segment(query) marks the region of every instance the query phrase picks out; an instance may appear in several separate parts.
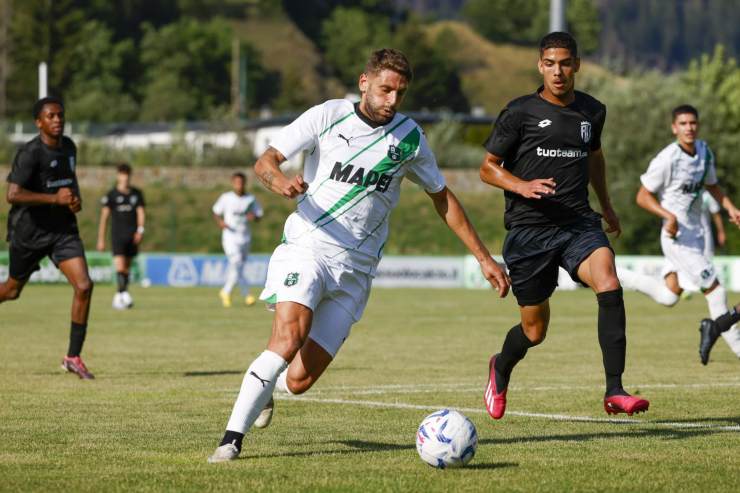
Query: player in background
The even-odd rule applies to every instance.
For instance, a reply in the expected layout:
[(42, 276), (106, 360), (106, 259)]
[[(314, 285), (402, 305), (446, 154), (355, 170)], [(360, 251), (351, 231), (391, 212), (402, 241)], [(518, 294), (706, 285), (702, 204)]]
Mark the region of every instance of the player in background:
[(133, 307), (133, 299), (128, 291), (129, 279), (132, 261), (137, 255), (145, 230), (145, 202), (143, 193), (138, 188), (131, 186), (132, 169), (127, 163), (117, 165), (116, 184), (101, 200), (102, 205), (97, 240), (97, 249), (102, 252), (105, 248), (105, 236), (108, 218), (111, 218), (111, 241), (114, 265), (116, 271), (117, 291), (113, 298), (112, 305), (114, 309), (125, 309)]
[(558, 270), (561, 265), (575, 281), (589, 287), (595, 292), (598, 304), (598, 337), (601, 348), (606, 379), (604, 406), (608, 414), (624, 412), (630, 414), (647, 410), (650, 402), (627, 394), (622, 384), (626, 352), (626, 322), (622, 290), (616, 275), (613, 251), (601, 224), (601, 217), (590, 208), (588, 197), (589, 182), (597, 195), (608, 232), (621, 233), (619, 220), (612, 207), (606, 183), (604, 156), (601, 149), (601, 137), (607, 107), (589, 95), (575, 90), (575, 77), (580, 65), (575, 38), (565, 32), (552, 32), (541, 39), (538, 66), (544, 83), (536, 92), (511, 101), (499, 115), (492, 133), (484, 145), (487, 151), (479, 172), (484, 182), (504, 190), (506, 205), (504, 220), (508, 233), (504, 243), (503, 256), (512, 280), (512, 290), (520, 306), (521, 322), (509, 330), (500, 352), (489, 360), (489, 383), (483, 396), (487, 411), (495, 420), (503, 417), (506, 405), (506, 395), (512, 370), (530, 348), (544, 341), (550, 320), (549, 299), (557, 285)]
[(81, 210), (82, 203), (75, 171), (76, 163), (76, 147), (73, 141), (64, 135), (65, 115), (63, 101), (54, 97), (44, 97), (33, 105), (33, 116), (40, 135), (25, 144), (18, 150), (7, 178), (8, 184), (6, 199), (12, 205), (8, 216), (9, 278), (0, 285), (0, 302), (18, 299), (31, 274), (40, 268), (39, 263), (47, 255), (68, 280), (74, 291), (71, 313), (70, 338), (67, 354), (62, 361), (62, 368), (84, 379), (94, 378), (80, 357), (86, 334), (90, 304), (93, 288), (75, 215)]
[(231, 292), (235, 285), (240, 284), (244, 281), (246, 293), (245, 302), (247, 306), (253, 305), (256, 301), (255, 297), (250, 293), (242, 274), (250, 249), (251, 235), (249, 222), (258, 222), (263, 215), (263, 209), (255, 197), (246, 192), (246, 174), (237, 171), (231, 177), (232, 191), (223, 193), (212, 207), (214, 219), (222, 232), (222, 246), (228, 261), (228, 265), (225, 284), (219, 293), (223, 306), (231, 307)]
[[(332, 361), (366, 306), (372, 281), (388, 235), (388, 217), (400, 198), (402, 178), (407, 177), (425, 189), (439, 215), (479, 261), (483, 274), (502, 297), (508, 293), (508, 278), (481, 241), (455, 196), (448, 188), (420, 127), (408, 117), (397, 112), (412, 78), (410, 63), (400, 51), (383, 49), (372, 53), (358, 82), (362, 100), (355, 104), (345, 100), (330, 100), (308, 110), (281, 131), (255, 165), (256, 175), (269, 191), (288, 199), (297, 199), (297, 209), (286, 221), (283, 241), (271, 256), (265, 289), (260, 297), (275, 306), (272, 334), (265, 351), (252, 363), (246, 373), (223, 438), (209, 462), (233, 460), (239, 455), (244, 435), (251, 425), (266, 427), (272, 415), (272, 395), (275, 388), (285, 393), (302, 394), (313, 385)], [(302, 151), (307, 151), (304, 174), (289, 178), (280, 171), (280, 163)]]
[[(663, 279), (657, 279), (622, 268), (618, 270), (619, 279), (625, 287), (644, 293), (660, 304), (670, 307), (677, 304), (685, 286), (698, 286), (705, 296), (711, 318), (716, 318), (727, 312), (727, 298), (725, 289), (718, 280), (716, 270), (706, 250), (707, 233), (702, 223), (702, 194), (705, 188), (727, 211), (731, 222), (740, 226), (740, 212), (718, 185), (714, 155), (706, 142), (697, 138), (699, 127), (698, 111), (691, 105), (680, 105), (672, 111), (672, 131), (677, 140), (667, 146), (651, 161), (647, 171), (640, 178), (641, 184), (636, 197), (637, 204), (649, 212), (663, 219), (660, 239), (667, 266)], [(736, 328), (722, 332), (723, 337), (733, 352), (740, 357), (740, 333)], [(705, 357), (701, 355), (702, 362), (706, 364)]]

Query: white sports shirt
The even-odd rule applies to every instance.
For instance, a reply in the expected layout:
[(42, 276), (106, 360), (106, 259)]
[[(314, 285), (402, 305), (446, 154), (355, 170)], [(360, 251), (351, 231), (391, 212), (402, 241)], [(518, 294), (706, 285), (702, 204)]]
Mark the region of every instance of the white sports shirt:
[(402, 177), (406, 176), (430, 193), (440, 192), (446, 184), (420, 127), (410, 118), (398, 112), (387, 125), (374, 127), (352, 102), (345, 100), (330, 100), (308, 110), (279, 132), (270, 145), (288, 159), (303, 150), (308, 152), (304, 165), (304, 179), (309, 185), (307, 192), (298, 198), (296, 211), (287, 218), (284, 231), (284, 241), (308, 247), (320, 254), (373, 276), (387, 239), (389, 214), (399, 201)]
[(696, 237), (703, 236), (703, 228), (701, 223), (702, 209), (702, 195), (705, 185), (715, 185), (717, 180), (714, 156), (705, 141), (697, 140), (695, 144), (696, 154), (692, 156), (685, 152), (676, 141), (666, 147), (651, 161), (647, 171), (640, 178), (641, 182), (650, 192), (659, 194), (661, 206), (676, 215), (679, 225), (679, 234)]
[(237, 243), (249, 243), (251, 239), (251, 234), (246, 214), (251, 212), (257, 217), (263, 217), (263, 210), (261, 206), (254, 196), (247, 193), (240, 196), (233, 191), (222, 193), (212, 208), (213, 213), (222, 217), (227, 227), (222, 230), (222, 240)]

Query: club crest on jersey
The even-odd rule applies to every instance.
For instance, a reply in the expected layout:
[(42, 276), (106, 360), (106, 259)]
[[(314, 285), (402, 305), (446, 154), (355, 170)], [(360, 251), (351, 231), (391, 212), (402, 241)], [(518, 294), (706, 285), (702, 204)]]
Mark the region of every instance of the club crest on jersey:
[(582, 139), (585, 143), (589, 143), (591, 139), (591, 123), (588, 121), (582, 121), (580, 125), (580, 132)]
[(401, 160), (402, 156), (401, 150), (400, 148), (393, 145), (389, 145), (388, 152), (387, 154), (389, 159), (394, 162), (398, 162)]
[(298, 283), (299, 277), (299, 273), (295, 272), (293, 272), (288, 274), (284, 282), (285, 286), (289, 287), (293, 286)]

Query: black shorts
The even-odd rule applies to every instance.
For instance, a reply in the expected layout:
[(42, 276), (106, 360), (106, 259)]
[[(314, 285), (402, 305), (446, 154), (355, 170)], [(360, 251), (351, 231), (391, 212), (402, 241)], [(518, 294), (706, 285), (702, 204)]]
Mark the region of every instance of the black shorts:
[(138, 246), (134, 242), (132, 237), (126, 238), (112, 238), (112, 251), (114, 256), (123, 256), (131, 258), (137, 256), (138, 252)]
[(503, 256), (512, 281), (512, 290), (520, 306), (533, 306), (541, 303), (551, 296), (558, 283), (558, 267), (562, 266), (569, 274), (574, 281), (582, 283), (577, 274), (578, 266), (595, 250), (602, 247), (612, 248), (601, 226), (600, 220), (589, 220), (580, 223), (564, 226), (521, 226), (513, 228), (506, 237), (503, 248)]
[(14, 279), (20, 281), (27, 281), (33, 273), (40, 269), (40, 262), (44, 257), (48, 256), (57, 268), (62, 261), (73, 258), (85, 256), (84, 247), (82, 242), (78, 234), (57, 234), (47, 247), (36, 249), (20, 247), (11, 242), (9, 250), (9, 275)]

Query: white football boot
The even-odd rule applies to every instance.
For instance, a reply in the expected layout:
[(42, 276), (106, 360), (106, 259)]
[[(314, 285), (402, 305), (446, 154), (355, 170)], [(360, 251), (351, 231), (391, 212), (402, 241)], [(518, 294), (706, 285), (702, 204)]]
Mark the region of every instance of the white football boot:
[(274, 408), (274, 399), (271, 397), (269, 401), (260, 413), (256, 419), (253, 425), (256, 428), (266, 428), (271, 422), (273, 416)]
[(232, 461), (237, 459), (240, 453), (236, 446), (230, 443), (223, 445), (216, 448), (213, 454), (207, 459), (208, 463), (216, 463)]

